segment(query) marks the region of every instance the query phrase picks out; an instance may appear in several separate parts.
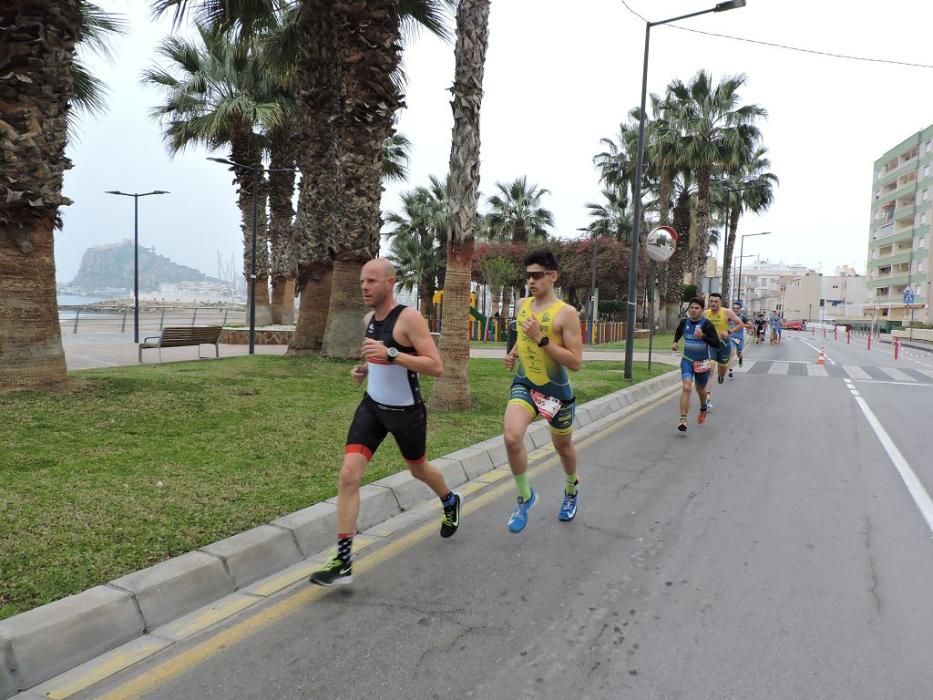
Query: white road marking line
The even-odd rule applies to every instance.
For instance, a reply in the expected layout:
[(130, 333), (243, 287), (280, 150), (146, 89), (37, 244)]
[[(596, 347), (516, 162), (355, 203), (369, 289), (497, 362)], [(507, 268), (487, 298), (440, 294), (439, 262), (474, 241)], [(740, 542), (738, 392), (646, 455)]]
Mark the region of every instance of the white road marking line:
[(933, 371), (929, 370), (925, 370), (919, 369), (917, 371), (923, 374), (932, 378), (933, 378)]
[(870, 375), (863, 370), (857, 366), (847, 365), (843, 365), (843, 369), (851, 378), (856, 379), (871, 379)]
[(773, 362), (771, 366), (768, 370), (767, 374), (772, 375), (787, 375), (789, 370), (789, 364), (784, 362)]
[(900, 475), (932, 534), (933, 534), (933, 500), (923, 486), (918, 477), (870, 408), (864, 398), (859, 396), (855, 400)]
[(913, 377), (897, 369), (888, 367), (878, 367), (878, 369), (896, 381), (907, 382), (912, 382), (916, 381)]
[(902, 382), (891, 380), (880, 380), (868, 379), (866, 380), (857, 380), (858, 382), (863, 383), (881, 384), (903, 386), (910, 386), (925, 387), (929, 388), (933, 387), (933, 384), (918, 382), (914, 381), (910, 382)]
[(734, 368), (734, 371), (738, 373), (747, 373), (756, 363), (756, 361), (745, 360), (743, 363), (743, 366), (739, 367), (738, 366)]
[(810, 364), (806, 364), (807, 376), (815, 376), (826, 377), (828, 376), (828, 372), (825, 366), (816, 364)]

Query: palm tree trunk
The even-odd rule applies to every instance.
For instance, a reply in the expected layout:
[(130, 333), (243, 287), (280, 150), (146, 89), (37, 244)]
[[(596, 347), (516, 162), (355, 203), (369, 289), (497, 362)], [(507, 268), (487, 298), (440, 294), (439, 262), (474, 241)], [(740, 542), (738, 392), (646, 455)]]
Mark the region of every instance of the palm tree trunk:
[(722, 291), (724, 303), (728, 301), (732, 301), (732, 296), (730, 296), (731, 282), (731, 271), (738, 223), (740, 214), (738, 206), (729, 209), (728, 233), (724, 249), (723, 275), (722, 278)]
[(403, 102), (393, 78), (400, 61), (400, 28), (398, 0), (345, 0), (334, 7), (337, 24), (338, 45), (342, 47), (342, 71), (345, 103), (342, 118), (337, 129), (339, 190), (343, 197), (340, 229), (336, 247), (330, 305), (322, 352), (327, 357), (354, 358), (359, 356), (361, 318), (364, 312), (359, 286), (359, 277), (362, 266), (378, 254), (381, 224), (381, 204), (384, 143), (392, 135), (394, 115)]
[(0, 5), (0, 195), (0, 388), (38, 386), (66, 381), (67, 375), (56, 302), (53, 228), (60, 226), (59, 207), (71, 204), (62, 194), (63, 173), (72, 166), (65, 154), (69, 103), (74, 93), (71, 66), (82, 25), (80, 0), (34, 0)]
[(435, 309), (433, 301), (433, 296), (436, 291), (433, 278), (425, 276), (418, 282), (418, 289), (420, 301), (420, 310), (423, 316), (427, 318), (433, 317), (435, 313)]
[[(271, 321), (268, 286), (269, 264), (266, 207), (267, 190), (265, 186), (265, 177), (259, 176), (258, 183), (254, 172), (241, 168), (231, 167), (238, 186), (238, 205), (240, 209), (243, 247), (244, 276), (247, 283), (248, 304), (252, 293), (251, 276), (253, 252), (253, 238), (255, 234), (256, 264), (256, 326), (268, 325)], [(231, 157), (234, 162), (260, 167), (262, 162), (257, 137), (247, 128), (240, 127), (231, 134)], [(259, 198), (254, 204), (254, 196)]]
[(678, 234), (677, 246), (673, 255), (667, 264), (667, 283), (665, 289), (664, 304), (665, 326), (669, 329), (674, 328), (679, 322), (681, 314), (684, 279), (687, 272), (690, 260), (690, 197), (686, 192), (679, 197), (673, 212), (673, 226)]
[(298, 158), (302, 174), (295, 225), (296, 289), (301, 296), (295, 334), (288, 350), (287, 355), (318, 353), (322, 346), (328, 315), (332, 282), (332, 257), (341, 203), (337, 183), (337, 159), (335, 123), (341, 113), (341, 76), (338, 55), (334, 3), (329, 0), (305, 0), (301, 5), (299, 19), (301, 36), (314, 37), (313, 41), (301, 42), (296, 67), (296, 91), (299, 102), (301, 145)]
[[(669, 225), (670, 219), (671, 202), (674, 182), (673, 174), (669, 168), (663, 167), (660, 174), (659, 211), (659, 226)], [(665, 311), (665, 300), (667, 296), (667, 288), (671, 278), (669, 264), (662, 264), (658, 266), (659, 280), (658, 295), (660, 312), (656, 320), (661, 330), (668, 330), (667, 315)]]
[(698, 293), (703, 292), (703, 283), (709, 250), (709, 208), (710, 172), (707, 168), (698, 174), (698, 185), (696, 215), (696, 231), (698, 247), (697, 247), (694, 271), (694, 281), (697, 286)]
[(452, 105), (454, 120), (450, 158), (448, 219), (449, 237), (443, 313), (443, 332), (439, 346), (445, 372), (436, 383), (431, 402), (432, 408), (467, 410), (471, 404), (468, 376), (470, 343), (468, 335), (469, 315), (469, 297), (478, 199), (480, 142), (480, 116), (485, 58), (488, 41), (489, 0), (460, 0), (457, 11), (457, 37), (455, 49), (455, 75)]
[(271, 302), (272, 324), (294, 324), (294, 209), (292, 204), (295, 184), (295, 172), (287, 169), (294, 168), (296, 144), (291, 135), (284, 127), (276, 130), (271, 134), (269, 188), (269, 232), (271, 257), (272, 297)]
[(295, 332), (286, 354), (290, 356), (318, 354), (321, 349), (330, 303), (330, 297), (332, 286), (332, 265), (329, 261), (309, 264), (303, 272), (303, 290), (300, 297), (299, 312)]
[[(15, 229), (0, 223), (0, 289), (3, 295), (0, 307), (0, 389), (47, 385), (67, 380), (65, 359), (62, 344), (56, 296), (53, 244), (54, 213), (49, 213), (43, 220), (30, 211), (28, 219), (33, 229)], [(16, 245), (25, 242), (28, 246)]]

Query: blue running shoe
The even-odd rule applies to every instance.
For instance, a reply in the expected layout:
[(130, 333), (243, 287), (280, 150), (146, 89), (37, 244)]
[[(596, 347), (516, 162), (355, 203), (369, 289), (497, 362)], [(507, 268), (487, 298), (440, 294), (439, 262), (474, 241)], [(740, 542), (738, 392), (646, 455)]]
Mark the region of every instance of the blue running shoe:
[(562, 521), (571, 521), (575, 516), (577, 511), (578, 497), (579, 494), (571, 495), (565, 492), (561, 504), (559, 512), (559, 519)]
[(535, 504), (537, 499), (536, 493), (532, 488), (530, 500), (526, 501), (519, 497), (515, 508), (508, 522), (508, 528), (512, 533), (517, 533), (523, 530), (527, 524), (528, 512)]

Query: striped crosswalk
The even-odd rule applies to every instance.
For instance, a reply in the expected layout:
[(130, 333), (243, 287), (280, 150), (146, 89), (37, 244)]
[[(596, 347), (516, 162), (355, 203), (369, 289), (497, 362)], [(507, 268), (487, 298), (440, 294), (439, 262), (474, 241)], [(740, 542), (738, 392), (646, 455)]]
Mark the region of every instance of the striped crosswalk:
[(889, 383), (933, 384), (933, 370), (906, 368), (899, 368), (888, 366), (829, 365), (812, 362), (777, 361), (747, 360), (742, 367), (735, 367), (734, 372), (738, 374), (778, 376), (785, 377), (847, 378), (853, 380)]

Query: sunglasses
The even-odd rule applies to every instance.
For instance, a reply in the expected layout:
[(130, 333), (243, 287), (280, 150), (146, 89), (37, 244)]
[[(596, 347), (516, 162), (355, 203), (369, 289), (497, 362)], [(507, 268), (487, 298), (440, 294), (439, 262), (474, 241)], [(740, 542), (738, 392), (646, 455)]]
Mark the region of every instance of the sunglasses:
[(546, 276), (549, 271), (527, 271), (527, 278), (535, 280), (540, 280)]

